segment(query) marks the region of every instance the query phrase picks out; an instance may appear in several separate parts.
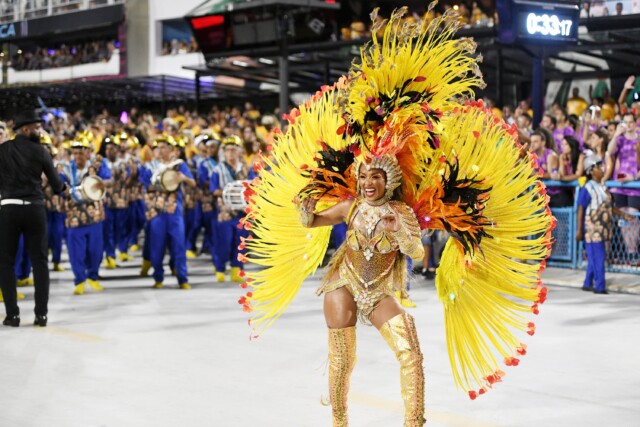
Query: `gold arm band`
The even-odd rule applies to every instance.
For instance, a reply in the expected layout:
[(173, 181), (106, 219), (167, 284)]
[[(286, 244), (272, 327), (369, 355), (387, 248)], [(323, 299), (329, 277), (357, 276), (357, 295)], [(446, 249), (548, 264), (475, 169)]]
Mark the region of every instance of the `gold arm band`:
[(424, 249), (422, 243), (420, 239), (413, 236), (403, 227), (401, 227), (400, 230), (391, 233), (396, 240), (398, 244), (400, 251), (414, 260), (421, 260), (424, 256)]
[(303, 209), (301, 209), (299, 218), (300, 222), (304, 227), (309, 228), (312, 224), (315, 216), (313, 212), (310, 212)]

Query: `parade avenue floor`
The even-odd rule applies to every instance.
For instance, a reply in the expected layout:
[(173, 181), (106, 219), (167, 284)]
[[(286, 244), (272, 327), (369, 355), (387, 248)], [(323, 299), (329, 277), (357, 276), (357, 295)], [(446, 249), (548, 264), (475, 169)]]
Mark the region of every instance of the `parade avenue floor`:
[[(214, 283), (207, 257), (189, 261), (191, 290), (178, 290), (174, 277), (166, 277), (164, 289), (152, 289), (153, 279), (138, 277), (140, 257), (116, 270), (102, 270), (104, 292), (73, 296), (72, 276), (67, 262), (65, 272), (51, 274), (52, 280), (48, 328), (33, 328), (33, 288), (20, 288), (27, 298), (20, 302), (22, 322), (21, 328), (0, 327), (0, 360), (3, 368), (0, 383), (0, 427), (126, 427), (130, 426), (303, 427), (330, 427), (331, 410), (320, 403), (327, 394), (326, 358), (327, 346), (321, 299), (315, 296), (318, 278), (308, 279), (288, 312), (257, 340), (251, 340), (246, 315), (236, 301), (243, 293), (236, 283)], [(435, 427), (640, 427), (640, 296), (625, 294), (595, 295), (572, 288), (551, 286), (547, 302), (541, 308), (535, 336), (523, 335), (529, 351), (517, 368), (502, 368), (507, 374), (502, 384), (474, 401), (454, 387), (446, 351), (442, 310), (432, 281), (417, 278), (411, 294), (419, 306), (410, 312), (415, 316), (425, 361), (428, 425)], [(358, 326), (358, 362), (351, 380), (350, 409), (351, 427), (401, 427), (403, 418), (399, 382), (399, 368), (393, 354), (373, 327)]]

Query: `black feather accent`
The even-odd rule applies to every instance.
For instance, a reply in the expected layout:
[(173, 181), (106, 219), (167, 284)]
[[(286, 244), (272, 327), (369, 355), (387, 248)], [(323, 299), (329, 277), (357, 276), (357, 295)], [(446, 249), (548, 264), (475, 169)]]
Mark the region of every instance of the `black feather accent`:
[[(319, 151), (316, 159), (317, 167), (312, 169), (302, 171), (302, 176), (312, 180), (299, 192), (317, 199), (327, 196), (331, 196), (336, 194), (335, 189), (340, 188), (351, 190), (348, 182), (346, 181), (347, 171), (354, 163), (355, 157), (351, 147), (341, 150), (336, 150), (323, 144), (323, 150)], [(348, 192), (344, 190), (342, 193)]]
[(457, 161), (452, 162), (447, 162), (449, 173), (443, 175), (443, 179), (442, 183), (444, 191), (444, 196), (440, 199), (446, 204), (455, 204), (460, 203), (465, 212), (456, 218), (463, 218), (464, 223), (473, 227), (467, 230), (461, 230), (454, 226), (446, 217), (441, 219), (443, 226), (455, 239), (461, 243), (466, 253), (472, 253), (479, 248), (483, 237), (491, 238), (491, 236), (485, 232), (485, 227), (490, 224), (482, 213), (484, 206), (488, 199), (488, 194), (493, 187), (481, 187), (483, 180), (467, 177), (460, 177), (459, 165)]

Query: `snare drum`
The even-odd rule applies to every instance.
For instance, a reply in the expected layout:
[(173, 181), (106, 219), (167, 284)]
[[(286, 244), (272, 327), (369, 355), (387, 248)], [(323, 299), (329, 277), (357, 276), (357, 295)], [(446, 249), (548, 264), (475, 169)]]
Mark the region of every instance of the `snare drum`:
[(95, 176), (86, 176), (82, 181), (79, 187), (79, 190), (82, 196), (85, 200), (94, 202), (102, 200), (106, 194), (106, 190), (103, 186), (101, 189), (99, 185), (102, 181), (101, 177)]
[(177, 191), (180, 185), (180, 180), (179, 172), (172, 169), (168, 169), (159, 174), (157, 181), (162, 190), (166, 192), (173, 192)]
[(245, 200), (244, 195), (245, 188), (243, 183), (248, 181), (237, 180), (229, 183), (223, 188), (222, 197), (222, 203), (226, 206), (232, 210), (238, 211), (246, 209), (247, 204)]

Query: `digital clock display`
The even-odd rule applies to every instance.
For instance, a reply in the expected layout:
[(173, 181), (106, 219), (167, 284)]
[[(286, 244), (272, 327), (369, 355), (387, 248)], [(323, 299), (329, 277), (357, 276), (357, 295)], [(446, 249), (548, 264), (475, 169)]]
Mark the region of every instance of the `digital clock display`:
[(576, 40), (578, 19), (565, 11), (543, 10), (538, 10), (534, 11), (530, 10), (522, 10), (518, 15), (518, 36), (522, 39), (533, 39), (541, 41), (571, 41)]
[(531, 35), (554, 36), (569, 37), (571, 34), (571, 30), (573, 25), (573, 21), (569, 19), (563, 19), (557, 15), (553, 14), (546, 14), (528, 13), (526, 20), (526, 31)]

